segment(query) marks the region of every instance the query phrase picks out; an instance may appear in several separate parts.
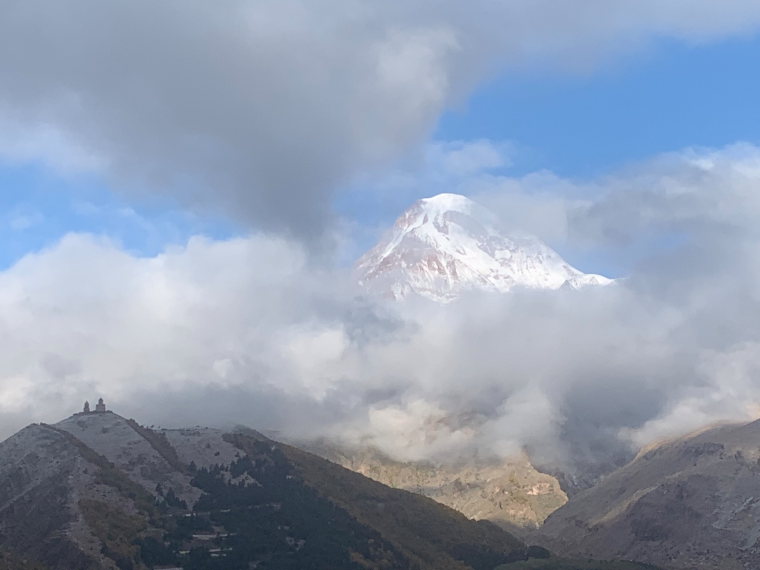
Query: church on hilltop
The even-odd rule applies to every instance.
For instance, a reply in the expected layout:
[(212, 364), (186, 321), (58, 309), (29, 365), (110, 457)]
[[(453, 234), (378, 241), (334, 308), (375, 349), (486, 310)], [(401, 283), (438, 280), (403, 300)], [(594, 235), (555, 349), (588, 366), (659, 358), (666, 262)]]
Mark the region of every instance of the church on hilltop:
[(89, 401), (85, 401), (82, 413), (86, 414), (95, 413), (104, 413), (107, 411), (103, 398), (99, 398), (94, 411), (91, 411)]

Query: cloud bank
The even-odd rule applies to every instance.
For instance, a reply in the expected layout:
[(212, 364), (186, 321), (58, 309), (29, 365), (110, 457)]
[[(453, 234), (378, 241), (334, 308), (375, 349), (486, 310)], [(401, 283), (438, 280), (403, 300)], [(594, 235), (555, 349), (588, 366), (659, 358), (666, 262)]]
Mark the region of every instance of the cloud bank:
[[(497, 206), (513, 196), (555, 213), (563, 207), (565, 239), (607, 244), (656, 237), (666, 246), (639, 260), (628, 278), (611, 287), (573, 291), (524, 291), (506, 295), (473, 295), (446, 306), (417, 301), (388, 305), (362, 297), (344, 271), (315, 267), (300, 242), (258, 234), (224, 241), (198, 237), (153, 257), (139, 257), (100, 237), (72, 234), (0, 273), (0, 334), (5, 356), (0, 364), (0, 409), (6, 433), (30, 418), (47, 422), (78, 409), (84, 399), (103, 395), (121, 414), (164, 425), (243, 423), (294, 438), (319, 435), (376, 446), (402, 459), (449, 458), (465, 454), (510, 455), (527, 446), (539, 462), (572, 470), (575, 463), (614, 462), (633, 448), (722, 419), (749, 419), (757, 416), (760, 399), (760, 247), (756, 220), (760, 211), (760, 149), (746, 144), (715, 150), (693, 150), (659, 157), (621, 173), (590, 182), (560, 181), (586, 190), (573, 199), (534, 185), (536, 176), (514, 179), (470, 172), (470, 182)], [(479, 161), (487, 170), (494, 160)]]
[(443, 110), (461, 101), (477, 83), (504, 69), (540, 66), (582, 72), (662, 38), (698, 43), (754, 31), (760, 24), (760, 6), (752, 0), (640, 0), (595, 0), (582, 2), (543, 0), (414, 1), (327, 0), (317, 3), (300, 0), (230, 0), (221, 6), (202, 0), (121, 0), (105, 4), (96, 0), (9, 1), (0, 7), (0, 154), (11, 160), (43, 160), (63, 172), (94, 171), (122, 192), (169, 195), (185, 207), (225, 213), (252, 228), (282, 232), (309, 242), (323, 235), (331, 220), (331, 196), (356, 176), (391, 162), (427, 138)]

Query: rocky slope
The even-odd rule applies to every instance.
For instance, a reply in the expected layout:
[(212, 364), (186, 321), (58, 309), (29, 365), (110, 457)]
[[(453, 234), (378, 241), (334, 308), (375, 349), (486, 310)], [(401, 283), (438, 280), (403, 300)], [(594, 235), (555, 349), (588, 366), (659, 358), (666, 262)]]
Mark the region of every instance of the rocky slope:
[(399, 462), (374, 449), (355, 449), (343, 448), (323, 442), (303, 444), (313, 452), (345, 467), (389, 486), (414, 492), (430, 497), (476, 520), (487, 520), (519, 534), (538, 527), (548, 515), (566, 502), (567, 497), (554, 477), (537, 471), (526, 456), (497, 461), (473, 459), (448, 464), (427, 462)]
[(635, 460), (602, 480), (598, 485), (577, 495), (548, 518), (540, 533), (540, 540), (551, 548), (568, 555), (602, 558), (620, 558), (646, 561), (671, 568), (728, 570), (760, 567), (760, 421), (744, 425), (718, 427), (641, 452)]
[(585, 274), (568, 264), (554, 251), (535, 237), (524, 235), (510, 235), (502, 231), (491, 215), (481, 206), (464, 196), (453, 194), (441, 194), (420, 200), (400, 216), (386, 237), (359, 260), (356, 267), (359, 283), (368, 290), (382, 296), (399, 299), (412, 295), (419, 295), (438, 302), (449, 302), (467, 291), (478, 290), (506, 292), (518, 287), (540, 289), (557, 289), (564, 286), (573, 288), (611, 283), (610, 279), (599, 275)]
[(0, 444), (0, 555), (20, 563), (19, 568), (46, 568), (52, 570), (144, 569), (159, 566), (195, 570), (302, 569), (349, 569), (490, 570), (499, 564), (526, 558), (526, 545), (493, 524), (472, 521), (453, 510), (424, 497), (385, 486), (304, 451), (275, 442), (251, 430), (228, 433), (211, 429), (151, 430), (112, 413), (77, 414), (55, 425), (33, 424)]

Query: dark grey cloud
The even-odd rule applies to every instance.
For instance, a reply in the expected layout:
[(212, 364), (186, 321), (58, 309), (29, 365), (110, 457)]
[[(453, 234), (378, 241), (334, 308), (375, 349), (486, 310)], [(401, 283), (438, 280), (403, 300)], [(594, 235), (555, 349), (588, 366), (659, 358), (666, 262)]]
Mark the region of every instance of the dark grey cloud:
[(96, 167), (125, 192), (162, 192), (202, 210), (216, 210), (258, 227), (314, 237), (324, 229), (331, 191), (356, 170), (382, 160), (422, 136), (432, 124), (448, 94), (448, 57), (458, 49), (452, 32), (435, 27), (405, 28), (366, 13), (371, 7), (363, 3), (250, 2), (234, 1), (222, 6), (196, 1), (155, 3), (146, 1), (105, 3), (73, 0), (50, 5), (45, 2), (5, 2), (0, 19), (0, 118), (31, 140), (21, 149), (33, 155), (35, 143), (45, 152), (66, 154), (51, 160), (62, 162), (78, 159), (87, 167)]
[(203, 212), (217, 211), (258, 228), (282, 231), (310, 240), (322, 234), (329, 223), (332, 193), (355, 175), (387, 163), (426, 138), (445, 107), (460, 101), (479, 80), (509, 66), (545, 65), (584, 70), (656, 37), (667, 36), (687, 41), (704, 41), (753, 30), (760, 22), (760, 7), (750, 0), (714, 2), (673, 0), (566, 2), (549, 1), (405, 2), (270, 0), (231, 0), (221, 5), (200, 0), (121, 0), (105, 3), (94, 0), (66, 0), (57, 2), (5, 0), (0, 8), (0, 154), (19, 160), (44, 159), (63, 170), (89, 169), (101, 173), (111, 185), (129, 193), (162, 193)]

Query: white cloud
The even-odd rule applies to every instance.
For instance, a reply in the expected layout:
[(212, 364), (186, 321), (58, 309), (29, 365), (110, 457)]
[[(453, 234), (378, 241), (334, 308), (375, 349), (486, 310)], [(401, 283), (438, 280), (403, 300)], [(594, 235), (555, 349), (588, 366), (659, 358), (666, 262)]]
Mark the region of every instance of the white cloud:
[(760, 294), (758, 241), (760, 150), (750, 145), (669, 154), (602, 179), (577, 182), (544, 171), (516, 179), (504, 174), (516, 149), (508, 141), (439, 141), (421, 149), (441, 113), (494, 73), (535, 66), (586, 71), (665, 36), (698, 43), (758, 30), (760, 6), (755, 0), (592, 0), (585, 2), (534, 0), (456, 2), (233, 0), (224, 9), (203, 0), (98, 2), (25, 0), (0, 7), (0, 155), (8, 161), (44, 160), (61, 172), (96, 171), (124, 193), (163, 192), (202, 212), (220, 211), (253, 226), (312, 240), (326, 233), (335, 189), (410, 153), (419, 163), (366, 189), (405, 208), (408, 198), (447, 190), (469, 193), (493, 207), (508, 226), (540, 235), (551, 242), (611, 248), (648, 239), (629, 280), (606, 290), (472, 297), (446, 307), (383, 307), (357, 298), (341, 271), (322, 268), (294, 241), (258, 235), (220, 241), (200, 237), (142, 258), (103, 238), (74, 234), (0, 272), (0, 408), (6, 433), (31, 420), (51, 421), (78, 408), (84, 399), (103, 395), (123, 413), (151, 423), (243, 423), (296, 435), (326, 434), (372, 443), (407, 459), (477, 451), (506, 454), (528, 446), (547, 461), (592, 460), (629, 442), (640, 444), (719, 419), (748, 417), (756, 412)]
[[(316, 265), (297, 242), (260, 235), (224, 240), (197, 237), (154, 256), (139, 257), (104, 238), (74, 234), (0, 272), (0, 408), (6, 433), (31, 420), (52, 421), (79, 408), (83, 400), (103, 396), (121, 413), (155, 424), (245, 424), (294, 436), (324, 435), (371, 443), (406, 459), (475, 452), (509, 454), (526, 447), (544, 463), (608, 462), (630, 444), (640, 445), (718, 420), (751, 418), (759, 408), (760, 267), (756, 162), (760, 149), (744, 145), (715, 150), (690, 150), (653, 159), (627, 171), (584, 183), (563, 180), (547, 173), (515, 179), (478, 173), (463, 177), (496, 203), (528, 204), (536, 220), (547, 212), (562, 222), (563, 236), (581, 235), (586, 242), (606, 247), (623, 235), (634, 240), (676, 232), (682, 237), (675, 245), (650, 249), (627, 280), (611, 288), (473, 296), (447, 306), (411, 303), (387, 306), (360, 299), (343, 271)], [(573, 187), (584, 199), (566, 200), (566, 188)]]

